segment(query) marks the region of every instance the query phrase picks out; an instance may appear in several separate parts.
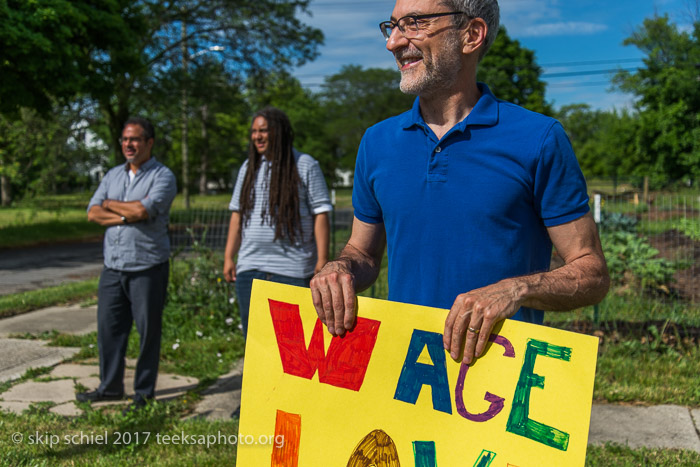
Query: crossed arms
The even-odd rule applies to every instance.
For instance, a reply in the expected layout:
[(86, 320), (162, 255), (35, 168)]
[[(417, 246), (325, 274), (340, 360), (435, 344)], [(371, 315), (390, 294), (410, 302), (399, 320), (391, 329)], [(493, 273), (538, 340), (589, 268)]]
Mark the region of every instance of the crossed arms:
[(140, 201), (133, 201), (125, 202), (107, 199), (103, 201), (101, 205), (93, 205), (88, 212), (88, 221), (93, 222), (106, 227), (123, 224), (122, 217), (125, 217), (128, 223), (138, 222), (147, 219), (149, 216), (147, 210)]

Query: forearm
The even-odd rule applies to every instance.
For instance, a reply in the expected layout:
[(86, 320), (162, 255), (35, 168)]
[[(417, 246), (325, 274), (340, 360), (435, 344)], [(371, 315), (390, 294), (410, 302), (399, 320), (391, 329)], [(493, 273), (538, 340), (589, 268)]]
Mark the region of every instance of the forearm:
[(102, 226), (107, 227), (124, 224), (120, 215), (116, 213), (97, 205), (95, 205), (89, 210), (88, 215), (88, 221), (96, 223)]
[(240, 219), (240, 214), (237, 212), (233, 212), (231, 216), (224, 255), (225, 259), (233, 262), (240, 248), (241, 244)]
[(609, 288), (609, 278), (605, 262), (600, 257), (593, 255), (587, 255), (552, 271), (513, 278), (500, 281), (512, 287), (513, 293), (516, 298), (515, 302), (523, 306), (536, 309), (550, 311), (567, 311), (586, 306), (597, 304), (604, 298)]
[(123, 216), (131, 223), (141, 221), (148, 218), (148, 212), (140, 201), (133, 201), (125, 202), (107, 199), (102, 204), (102, 208), (112, 212), (118, 215), (121, 220), (121, 216)]
[(349, 242), (343, 249), (337, 259), (329, 263), (329, 265), (336, 263), (353, 276), (354, 287), (356, 292), (360, 292), (370, 287), (376, 280), (380, 271), (382, 255), (378, 257), (363, 253), (362, 251), (355, 247)]
[(322, 265), (328, 262), (329, 256), (330, 232), (330, 223), (328, 213), (322, 213), (314, 216), (314, 235), (317, 252), (317, 260), (318, 264)]

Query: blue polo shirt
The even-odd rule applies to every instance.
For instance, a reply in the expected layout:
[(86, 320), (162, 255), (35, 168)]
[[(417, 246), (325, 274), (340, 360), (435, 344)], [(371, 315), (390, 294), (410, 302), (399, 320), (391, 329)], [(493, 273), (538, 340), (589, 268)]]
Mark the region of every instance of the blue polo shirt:
[[(470, 114), (439, 140), (421, 117), (417, 98), (412, 110), (379, 123), (368, 129), (361, 142), (356, 163), (353, 194), (354, 215), (360, 220), (369, 223), (384, 223), (387, 236), (389, 268), (389, 300), (449, 309), (459, 294), (509, 278), (549, 270), (552, 247), (546, 228), (575, 220), (589, 211), (586, 183), (564, 130), (556, 120), (495, 98), (486, 85), (480, 83), (481, 97)], [(521, 308), (513, 319), (542, 324), (543, 311)]]

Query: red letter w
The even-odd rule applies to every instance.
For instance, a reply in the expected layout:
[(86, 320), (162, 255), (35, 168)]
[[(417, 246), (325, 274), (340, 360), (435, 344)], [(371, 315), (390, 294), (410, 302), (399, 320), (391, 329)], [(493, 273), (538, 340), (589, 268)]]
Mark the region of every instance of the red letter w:
[(318, 318), (307, 350), (298, 305), (269, 300), (270, 310), (284, 372), (291, 375), (311, 379), (317, 369), (319, 373), (319, 382), (356, 391), (360, 390), (377, 337), (380, 321), (358, 317), (355, 329), (343, 337), (333, 336), (328, 351), (328, 355), (324, 356), (323, 324)]

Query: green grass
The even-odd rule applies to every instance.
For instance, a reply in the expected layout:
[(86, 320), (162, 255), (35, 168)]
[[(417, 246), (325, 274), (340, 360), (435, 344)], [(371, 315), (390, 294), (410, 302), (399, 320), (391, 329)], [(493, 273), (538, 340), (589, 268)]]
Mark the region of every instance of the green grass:
[(656, 301), (652, 298), (635, 294), (628, 294), (612, 289), (598, 307), (598, 321), (595, 323), (595, 312), (594, 307), (588, 307), (568, 312), (545, 312), (545, 324), (550, 326), (566, 328), (568, 323), (576, 321), (584, 321), (593, 323), (597, 325), (602, 325), (606, 323), (610, 326), (620, 322), (636, 323), (651, 322), (669, 322), (682, 327), (700, 327), (700, 304), (693, 304), (665, 299)]
[(97, 289), (98, 278), (37, 290), (0, 296), (0, 318), (7, 317), (33, 310), (51, 306), (78, 302), (92, 299), (94, 303)]
[(589, 446), (587, 450), (586, 461), (585, 465), (592, 467), (643, 467), (662, 466), (685, 467), (697, 467), (700, 463), (700, 453), (688, 450), (668, 449), (653, 449), (645, 448), (635, 449), (610, 443), (603, 446)]
[(660, 339), (641, 337), (637, 339), (625, 339), (612, 337), (603, 341), (599, 353), (595, 378), (594, 399), (611, 403), (622, 402), (640, 402), (651, 405), (668, 404), (696, 407), (700, 407), (700, 349), (696, 343), (689, 342), (667, 343)]
[[(13, 207), (0, 207), (0, 248), (13, 248), (72, 241), (95, 240), (104, 234), (104, 227), (87, 221), (86, 209), (91, 196), (90, 192), (85, 194), (59, 195), (48, 197), (40, 197), (16, 203)], [(190, 213), (200, 210), (219, 209), (226, 212), (230, 199), (230, 195), (216, 195), (212, 196), (191, 196)], [(181, 217), (186, 220), (188, 215), (184, 208), (184, 200), (180, 194), (173, 201), (172, 214), (175, 219)]]
[[(87, 409), (84, 415), (71, 419), (49, 413), (47, 405), (39, 405), (21, 415), (0, 413), (0, 464), (16, 466), (71, 466), (76, 465), (95, 466), (132, 465), (233, 465), (236, 457), (236, 445), (231, 443), (238, 431), (238, 419), (224, 421), (180, 420), (191, 409), (192, 401), (183, 399), (172, 402), (157, 403), (137, 413), (123, 416), (118, 409), (97, 410)], [(183, 433), (190, 444), (179, 442)], [(41, 436), (44, 444), (37, 444), (37, 434)]]

